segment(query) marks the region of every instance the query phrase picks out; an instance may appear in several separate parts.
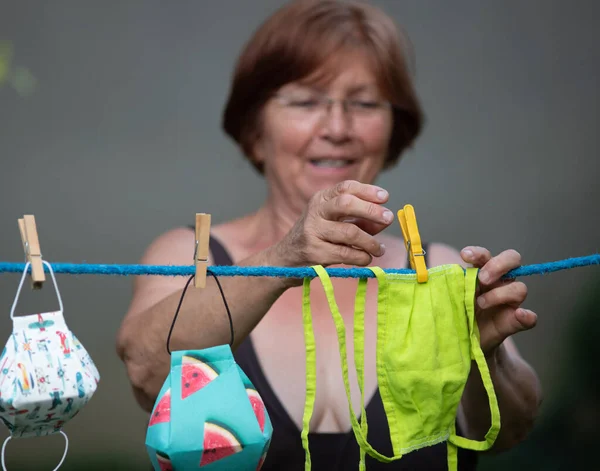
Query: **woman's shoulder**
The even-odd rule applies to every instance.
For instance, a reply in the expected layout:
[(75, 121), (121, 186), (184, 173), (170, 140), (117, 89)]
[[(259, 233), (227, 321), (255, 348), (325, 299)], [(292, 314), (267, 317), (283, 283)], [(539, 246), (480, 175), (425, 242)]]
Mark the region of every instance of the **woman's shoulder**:
[[(165, 254), (169, 254), (171, 258), (181, 258), (188, 262), (190, 258), (190, 250), (193, 250), (195, 239), (195, 233), (193, 225), (182, 225), (170, 229), (160, 234), (153, 239), (145, 250), (144, 258), (147, 259), (163, 258)], [(240, 232), (243, 225), (241, 218), (212, 225), (211, 224), (210, 233), (211, 237), (216, 237), (220, 242), (228, 245), (235, 240), (235, 234)]]
[(194, 248), (194, 232), (188, 227), (182, 226), (168, 230), (154, 238), (147, 247), (142, 257), (141, 263), (148, 264), (157, 264), (166, 263), (175, 265), (188, 263), (191, 258), (193, 258), (193, 252), (190, 256), (190, 248)]

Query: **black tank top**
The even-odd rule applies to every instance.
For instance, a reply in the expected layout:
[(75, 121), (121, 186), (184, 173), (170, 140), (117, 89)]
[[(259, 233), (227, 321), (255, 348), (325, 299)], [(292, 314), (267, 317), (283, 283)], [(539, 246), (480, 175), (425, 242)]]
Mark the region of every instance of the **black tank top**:
[[(234, 354), (235, 360), (248, 376), (260, 394), (267, 408), (273, 427), (272, 441), (264, 464), (261, 471), (304, 471), (305, 454), (301, 441), (301, 431), (291, 419), (264, 375), (259, 362), (250, 335), (237, 348)], [(335, 471), (358, 470), (359, 448), (352, 431), (344, 433), (309, 433), (309, 443), (313, 471)], [(368, 471), (428, 471), (447, 470), (447, 446), (445, 442), (411, 452), (395, 462), (384, 464), (366, 455), (366, 467)], [(376, 450), (387, 456), (393, 455), (387, 420), (378, 388), (365, 407), (369, 423), (368, 440)], [(228, 252), (215, 238), (210, 237), (210, 248), (215, 265), (232, 265), (232, 260)], [(478, 462), (476, 452), (458, 448), (458, 471), (474, 471)], [(457, 423), (457, 434), (462, 434)]]

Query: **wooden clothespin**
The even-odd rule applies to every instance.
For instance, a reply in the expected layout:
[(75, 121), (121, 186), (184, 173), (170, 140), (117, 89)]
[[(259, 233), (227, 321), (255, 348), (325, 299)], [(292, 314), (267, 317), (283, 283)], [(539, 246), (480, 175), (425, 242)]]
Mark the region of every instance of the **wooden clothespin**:
[(410, 265), (412, 269), (416, 270), (417, 280), (420, 284), (428, 281), (428, 273), (425, 261), (425, 254), (418, 229), (415, 212), (413, 206), (408, 204), (397, 213), (404, 239), (406, 249), (409, 256)]
[(34, 215), (24, 215), (23, 218), (18, 219), (18, 223), (22, 242), (26, 258), (26, 261), (30, 263), (31, 270), (32, 289), (41, 289), (45, 278), (44, 267), (42, 261), (42, 257), (35, 219)]
[(194, 257), (195, 269), (195, 273), (194, 284), (196, 288), (204, 288), (206, 284), (206, 279), (208, 263), (209, 245), (210, 236), (211, 216), (210, 214), (202, 213), (196, 213), (195, 226), (195, 253)]

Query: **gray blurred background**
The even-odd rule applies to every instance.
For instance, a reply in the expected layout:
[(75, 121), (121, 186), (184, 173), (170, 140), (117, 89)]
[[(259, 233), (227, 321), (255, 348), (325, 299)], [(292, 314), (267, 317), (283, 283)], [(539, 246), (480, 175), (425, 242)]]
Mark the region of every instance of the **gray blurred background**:
[[(149, 242), (171, 227), (193, 223), (195, 212), (212, 212), (213, 225), (256, 209), (265, 196), (265, 185), (219, 128), (234, 62), (245, 41), (264, 18), (285, 2), (280, 0), (114, 1), (42, 1), (4, 0), (0, 4), (0, 40), (13, 48), (12, 62), (0, 78), (0, 261), (22, 262), (23, 257), (16, 219), (27, 213), (36, 217), (43, 256), (51, 262), (136, 264)], [(459, 248), (469, 244), (483, 245), (494, 252), (516, 247), (527, 265), (596, 253), (600, 245), (597, 205), (600, 201), (598, 151), (600, 32), (597, 22), (600, 6), (596, 0), (554, 0), (456, 1), (376, 0), (407, 30), (416, 48), (418, 90), (428, 118), (424, 133), (398, 167), (384, 174), (379, 183), (390, 191), (392, 210), (409, 203), (415, 206), (422, 236), (429, 241), (442, 241)], [(63, 469), (148, 469), (144, 444), (147, 416), (135, 404), (123, 367), (115, 353), (115, 335), (129, 303), (131, 280), (126, 277), (57, 275), (68, 325), (88, 350), (102, 374), (100, 388), (87, 408), (64, 428), (70, 439), (70, 450)], [(600, 287), (600, 267), (589, 267), (526, 278), (530, 291), (527, 306), (540, 314), (535, 330), (515, 336), (518, 347), (539, 373), (546, 395), (538, 432), (516, 450), (501, 457), (482, 459), (481, 469), (543, 469), (526, 463), (564, 448), (565, 423), (551, 421), (565, 396), (578, 403), (583, 386), (569, 376), (574, 370), (573, 347), (583, 345), (572, 333), (575, 322), (597, 312), (598, 303), (587, 301)], [(7, 449), (8, 469), (53, 469), (63, 448), (61, 436), (11, 441)], [(0, 317), (0, 342), (6, 342), (12, 327), (8, 316), (20, 275), (0, 275), (0, 293), (5, 315)], [(41, 292), (23, 291), (21, 311), (52, 310), (57, 305), (49, 282)], [(583, 417), (600, 408), (594, 401)], [(583, 369), (582, 377), (589, 380), (595, 374)], [(2, 427), (0, 440), (9, 435)], [(396, 224), (390, 231), (401, 235)]]

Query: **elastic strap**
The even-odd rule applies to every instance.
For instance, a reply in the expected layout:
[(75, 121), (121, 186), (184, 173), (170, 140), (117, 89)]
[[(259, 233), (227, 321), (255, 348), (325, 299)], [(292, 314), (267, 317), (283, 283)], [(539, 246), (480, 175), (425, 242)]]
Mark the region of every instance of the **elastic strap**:
[[(458, 471), (458, 449), (456, 445), (449, 440), (447, 442), (447, 457), (448, 471)], [(451, 433), (455, 433), (455, 430), (452, 430)]]
[[(359, 424), (352, 407), (348, 375), (348, 371), (345, 327), (343, 319), (340, 313), (335, 299), (333, 286), (328, 274), (322, 266), (313, 266), (323, 285), (325, 292), (337, 331), (343, 378), (348, 402), (351, 422), (354, 433), (360, 448), (371, 456), (379, 461), (387, 463), (401, 458), (403, 455), (401, 454), (388, 457), (378, 452), (368, 443), (367, 438), (363, 429)], [(364, 329), (362, 337), (354, 341), (364, 343)]]
[(471, 359), (475, 360), (481, 376), (483, 384), (487, 393), (488, 397), (491, 414), (491, 425), (483, 440), (479, 441), (465, 438), (456, 435), (456, 431), (454, 426), (448, 441), (459, 447), (479, 451), (484, 451), (490, 449), (494, 444), (501, 427), (499, 407), (489, 369), (480, 345), (480, 334), (475, 317), (475, 312), (474, 303), (477, 284), (477, 280), (478, 268), (467, 268), (465, 276), (465, 305), (467, 313), (471, 347)]
[[(10, 318), (14, 320), (14, 313), (24, 281), (27, 274), (28, 269), (30, 265), (30, 262), (26, 262), (19, 285), (11, 309), (10, 314)], [(53, 281), (53, 282), (58, 300), (61, 313), (65, 313), (64, 312), (62, 301), (53, 270), (50, 264), (46, 261), (42, 261), (43, 265), (47, 267)]]
[[(367, 278), (360, 278), (358, 284), (355, 299), (354, 324), (354, 361), (361, 397), (361, 409), (360, 424), (363, 435), (368, 437), (368, 428), (366, 411), (365, 406), (365, 394), (364, 381), (365, 377), (364, 370), (364, 352), (365, 320)], [(366, 466), (365, 460), (366, 456), (364, 449), (360, 446), (359, 471), (366, 471)]]
[[(174, 327), (176, 321), (186, 292), (190, 283), (195, 275), (191, 275), (186, 284), (183, 290), (175, 313), (173, 318), (167, 338), (166, 343), (166, 348), (169, 355), (171, 354), (170, 345), (170, 341)], [(220, 283), (218, 279), (212, 271), (211, 273), (210, 268), (206, 271), (211, 274), (214, 278), (220, 291), (221, 296), (225, 306), (229, 322), (230, 332), (230, 346), (233, 347), (234, 339), (234, 334), (233, 323), (231, 314), (224, 292)]]
[[(385, 363), (385, 356), (381, 354), (384, 345), (388, 345), (388, 321), (393, 314), (388, 312), (390, 304), (389, 300), (388, 278), (383, 269), (379, 267), (368, 267), (376, 276), (378, 283), (377, 312), (377, 343), (376, 368), (379, 391), (388, 422), (388, 426), (393, 450), (402, 450), (402, 442), (397, 432), (404, 425), (398, 422), (395, 406), (396, 401), (391, 392), (392, 389), (388, 382), (387, 366)], [(402, 456), (401, 451), (398, 456)]]
[(316, 394), (316, 344), (312, 322), (312, 318), (310, 302), (310, 278), (304, 278), (303, 283), (303, 301), (302, 306), (306, 356), (306, 387), (305, 406), (303, 416), (303, 426), (301, 434), (302, 445), (305, 451), (305, 471), (311, 471), (311, 460), (309, 448), (308, 437), (310, 422), (312, 416)]
[[(60, 461), (56, 467), (53, 471), (57, 471), (63, 463), (66, 457), (69, 445), (69, 441), (67, 436), (62, 430), (58, 432), (63, 435), (65, 439), (65, 448), (64, 452)], [(5, 460), (5, 450), (8, 442), (12, 437), (10, 436), (6, 438), (3, 444), (1, 452), (1, 462), (3, 471), (7, 471)]]

